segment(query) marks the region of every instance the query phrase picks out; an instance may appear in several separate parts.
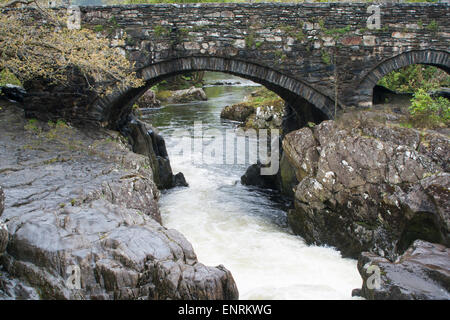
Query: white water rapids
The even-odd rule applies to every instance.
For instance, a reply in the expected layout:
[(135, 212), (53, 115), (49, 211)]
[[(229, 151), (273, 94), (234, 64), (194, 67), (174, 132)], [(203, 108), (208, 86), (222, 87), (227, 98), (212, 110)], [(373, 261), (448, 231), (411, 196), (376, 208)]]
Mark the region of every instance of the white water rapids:
[[(183, 172), (189, 184), (189, 188), (177, 188), (164, 192), (159, 203), (165, 227), (177, 229), (191, 242), (200, 262), (213, 266), (221, 264), (230, 270), (237, 284), (241, 299), (351, 299), (352, 289), (361, 287), (361, 279), (358, 273), (355, 260), (342, 258), (337, 249), (306, 245), (302, 238), (293, 234), (286, 225), (286, 213), (274, 194), (270, 192), (240, 185), (240, 178), (248, 165), (207, 165), (173, 153), (173, 144), (181, 140), (173, 137), (173, 133), (182, 130), (190, 129), (194, 121), (203, 121), (208, 127), (222, 130), (232, 128), (236, 124), (220, 120), (219, 116), (223, 106), (242, 101), (244, 96), (255, 89), (244, 85), (246, 80), (240, 79), (240, 86), (207, 87), (208, 101), (187, 104), (166, 106), (149, 114), (148, 121), (158, 128), (166, 140), (170, 159), (174, 173)], [(194, 153), (194, 158), (197, 159), (202, 155)]]

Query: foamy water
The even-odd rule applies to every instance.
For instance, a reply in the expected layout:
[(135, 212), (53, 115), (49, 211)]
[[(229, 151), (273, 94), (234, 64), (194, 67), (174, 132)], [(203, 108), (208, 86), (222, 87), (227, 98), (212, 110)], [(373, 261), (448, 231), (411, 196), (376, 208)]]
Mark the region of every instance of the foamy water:
[(217, 93), (217, 89), (207, 88), (215, 91), (215, 96), (204, 102), (190, 104), (169, 106), (154, 112), (149, 121), (158, 128), (166, 139), (173, 172), (183, 172), (189, 184), (189, 188), (177, 188), (163, 192), (160, 202), (163, 223), (166, 227), (177, 229), (191, 242), (200, 262), (213, 266), (222, 264), (231, 271), (237, 284), (241, 299), (351, 299), (352, 289), (361, 287), (362, 281), (357, 271), (356, 260), (342, 258), (337, 249), (306, 245), (302, 238), (293, 234), (287, 226), (285, 212), (281, 203), (274, 200), (274, 194), (266, 191), (240, 185), (240, 177), (245, 171), (246, 165), (211, 165), (203, 164), (198, 160), (202, 154), (194, 154), (194, 161), (173, 153), (172, 146), (180, 140), (172, 135), (177, 131), (189, 129), (189, 124), (201, 120), (208, 124), (208, 128), (227, 129), (234, 127), (232, 123), (220, 121), (219, 116), (221, 110), (225, 105), (241, 101), (244, 96), (254, 89), (242, 87), (232, 88), (228, 87)]

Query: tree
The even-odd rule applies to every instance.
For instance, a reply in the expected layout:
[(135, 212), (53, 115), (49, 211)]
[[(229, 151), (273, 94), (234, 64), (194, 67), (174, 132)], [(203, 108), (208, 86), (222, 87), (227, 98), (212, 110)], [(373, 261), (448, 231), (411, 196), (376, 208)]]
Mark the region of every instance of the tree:
[[(88, 29), (70, 30), (67, 26), (67, 15), (61, 10), (52, 10), (44, 7), (36, 0), (15, 0), (8, 2), (0, 0), (0, 72), (6, 70), (14, 74), (22, 83), (35, 79), (44, 79), (48, 82), (56, 84), (63, 84), (67, 79), (67, 70), (75, 68), (85, 77), (90, 89), (101, 95), (112, 93), (115, 88), (121, 88), (138, 87), (144, 85), (143, 81), (137, 78), (134, 67), (117, 48), (112, 48), (108, 39), (98, 35), (93, 31)], [(21, 4), (34, 7), (27, 10), (10, 9)]]

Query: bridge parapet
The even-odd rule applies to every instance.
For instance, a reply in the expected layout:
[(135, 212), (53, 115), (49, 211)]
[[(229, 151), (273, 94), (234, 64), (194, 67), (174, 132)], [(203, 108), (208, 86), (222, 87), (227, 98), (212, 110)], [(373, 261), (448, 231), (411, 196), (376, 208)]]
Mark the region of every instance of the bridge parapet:
[[(172, 4), (81, 7), (81, 25), (110, 36), (112, 40), (112, 45), (117, 46), (134, 62), (150, 85), (166, 77), (182, 72), (198, 70), (224, 71), (245, 77), (265, 85), (287, 99), (302, 98), (313, 104), (329, 117), (333, 116), (336, 99), (339, 109), (350, 106), (371, 107), (373, 86), (380, 77), (397, 68), (415, 63), (435, 65), (450, 70), (449, 46), (450, 34), (450, 6), (445, 3), (434, 4), (418, 3), (384, 3), (380, 4), (360, 3), (305, 3), (299, 4), (277, 3), (224, 3), (216, 4), (204, 3), (200, 4)], [(111, 111), (105, 106), (111, 103), (128, 109), (132, 101), (130, 93), (125, 94), (117, 93), (100, 103), (104, 118)]]

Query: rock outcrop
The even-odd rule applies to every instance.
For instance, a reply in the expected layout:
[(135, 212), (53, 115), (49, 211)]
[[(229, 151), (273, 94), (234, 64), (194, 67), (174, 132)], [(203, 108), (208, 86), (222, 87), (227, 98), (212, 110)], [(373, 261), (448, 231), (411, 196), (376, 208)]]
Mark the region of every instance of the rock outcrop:
[(363, 284), (362, 289), (357, 289), (353, 291), (353, 295), (360, 296), (372, 300), (438, 300), (450, 300), (450, 250), (442, 245), (416, 240), (409, 249), (394, 262), (392, 262), (375, 254), (366, 252), (361, 255), (358, 261), (358, 269), (363, 279)]
[(24, 82), (24, 89), (27, 91), (23, 98), (23, 105), (26, 117), (39, 119), (45, 121), (55, 121), (62, 119), (74, 124), (82, 124), (91, 123), (100, 124), (101, 112), (93, 110), (92, 106), (98, 98), (98, 94), (91, 89), (90, 83), (94, 83), (93, 79), (86, 78), (77, 68), (73, 68), (66, 71), (67, 81), (63, 84), (53, 84), (50, 80), (39, 78), (34, 79)]
[(245, 122), (249, 116), (255, 112), (255, 108), (254, 107), (247, 104), (248, 103), (242, 102), (244, 103), (233, 104), (235, 105), (226, 106), (221, 112), (220, 118), (234, 121)]
[(139, 108), (144, 109), (153, 108), (157, 108), (161, 107), (161, 102), (157, 99), (156, 98), (155, 92), (153, 90), (149, 89), (137, 100), (137, 104)]
[[(284, 153), (293, 169), (298, 184), (295, 188), (295, 208), (289, 211), (288, 216), (289, 223), (294, 231), (310, 243), (325, 244), (337, 247), (346, 256), (357, 257), (362, 251), (369, 251), (392, 260), (407, 249), (414, 240), (421, 239), (436, 243), (450, 245), (450, 213), (448, 205), (450, 198), (450, 175), (447, 171), (449, 166), (450, 140), (445, 136), (430, 132), (424, 133), (416, 130), (370, 120), (381, 116), (361, 111), (353, 121), (326, 121), (312, 128), (305, 128), (289, 133), (283, 140)], [(351, 119), (352, 115), (346, 115), (347, 119)]]
[(156, 129), (139, 120), (133, 115), (129, 115), (125, 124), (121, 126), (121, 133), (128, 138), (132, 147), (133, 152), (147, 156), (150, 161), (154, 181), (159, 189), (166, 189), (178, 186), (188, 186), (183, 174), (181, 173), (174, 175), (173, 174), (164, 140), (159, 134)]
[(195, 101), (204, 101), (208, 100), (206, 94), (202, 88), (190, 87), (192, 88), (181, 90), (170, 91), (170, 94), (166, 95), (158, 95), (159, 99), (164, 102), (167, 103), (185, 103)]
[(277, 189), (277, 185), (278, 181), (277, 179), (277, 175), (261, 175), (261, 168), (264, 166), (259, 162), (248, 167), (245, 173), (241, 178), (241, 183), (244, 185), (249, 185), (269, 189)]
[(209, 267), (199, 263), (190, 243), (177, 231), (164, 228), (160, 223), (160, 215), (157, 204), (159, 192), (155, 183), (149, 157), (131, 152), (128, 141), (116, 132), (95, 128), (76, 129), (60, 122), (56, 124), (23, 120), (22, 111), (10, 105), (0, 111), (0, 181), (6, 196), (2, 220), (6, 221), (9, 237), (7, 249), (0, 258), (2, 269), (0, 280), (0, 298), (22, 297), (30, 299), (38, 298), (51, 299), (234, 299), (239, 296), (232, 275), (223, 266)]
[(280, 129), (283, 121), (284, 105), (285, 102), (277, 95), (264, 87), (251, 93), (249, 96), (245, 97), (245, 101), (243, 102), (228, 106), (223, 109), (221, 113), (221, 118), (236, 121), (243, 122), (242, 126), (246, 129)]

